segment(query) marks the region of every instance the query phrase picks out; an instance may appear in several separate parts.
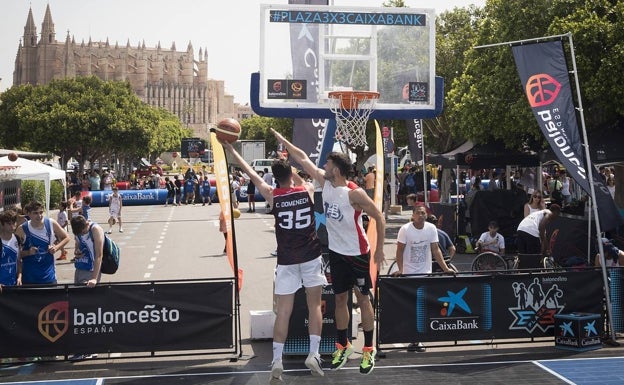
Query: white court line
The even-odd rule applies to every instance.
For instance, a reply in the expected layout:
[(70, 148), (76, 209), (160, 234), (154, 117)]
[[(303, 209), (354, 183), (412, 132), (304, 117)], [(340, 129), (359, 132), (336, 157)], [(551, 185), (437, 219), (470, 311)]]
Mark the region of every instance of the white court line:
[(577, 385), (574, 382), (559, 374), (558, 372), (554, 371), (547, 367), (543, 365), (538, 361), (533, 361), (532, 363), (537, 366), (541, 368), (543, 370), (558, 378), (568, 384), (573, 385)]

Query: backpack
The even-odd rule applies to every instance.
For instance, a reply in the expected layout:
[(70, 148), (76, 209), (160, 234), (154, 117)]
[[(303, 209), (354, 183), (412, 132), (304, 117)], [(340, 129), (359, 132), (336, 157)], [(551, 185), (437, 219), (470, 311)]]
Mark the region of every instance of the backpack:
[(406, 178), (405, 181), (405, 185), (409, 187), (414, 187), (415, 185), (415, 178), (413, 173), (409, 173)]
[[(118, 269), (120, 261), (120, 249), (117, 244), (104, 233), (104, 239), (102, 259), (101, 265), (100, 272), (104, 274), (114, 274)], [(93, 239), (92, 228), (92, 223), (89, 228), (90, 235)]]

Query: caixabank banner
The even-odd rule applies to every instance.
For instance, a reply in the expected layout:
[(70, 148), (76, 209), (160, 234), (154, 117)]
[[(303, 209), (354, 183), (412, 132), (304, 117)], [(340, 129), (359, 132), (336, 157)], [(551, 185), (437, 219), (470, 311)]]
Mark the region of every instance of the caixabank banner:
[(601, 274), (599, 270), (590, 269), (576, 272), (536, 273), (464, 276), (404, 277), (381, 276), (378, 282), (379, 293), (378, 314), (378, 335), (381, 344), (435, 341), (448, 341), (540, 337), (553, 335), (555, 315), (562, 313), (581, 312), (601, 314), (603, 296)]
[(233, 280), (211, 282), (101, 285), (94, 288), (79, 287), (59, 288), (4, 288), (0, 301), (0, 357), (26, 357), (88, 353), (172, 351), (198, 349), (230, 349), (234, 346), (233, 297)]

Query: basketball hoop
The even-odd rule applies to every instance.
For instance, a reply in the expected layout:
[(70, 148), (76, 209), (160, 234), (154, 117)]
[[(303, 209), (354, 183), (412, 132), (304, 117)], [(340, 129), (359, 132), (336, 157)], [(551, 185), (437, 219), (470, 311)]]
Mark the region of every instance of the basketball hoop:
[(330, 110), (336, 115), (336, 121), (337, 127), (336, 132), (336, 136), (341, 141), (354, 147), (366, 145), (366, 126), (368, 119), (376, 104), (380, 96), (379, 92), (365, 91), (333, 91), (328, 93)]
[(15, 176), (20, 166), (0, 166), (0, 182), (1, 182), (7, 181), (15, 179)]

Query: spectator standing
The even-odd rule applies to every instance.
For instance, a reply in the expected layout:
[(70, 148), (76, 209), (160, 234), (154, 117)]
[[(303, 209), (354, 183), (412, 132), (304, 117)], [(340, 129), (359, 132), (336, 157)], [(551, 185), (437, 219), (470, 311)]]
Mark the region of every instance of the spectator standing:
[(90, 219), (91, 215), (91, 207), (92, 199), (90, 195), (85, 195), (87, 196), (83, 197), (82, 204), (82, 208), (81, 215), (87, 219), (88, 220)]
[(398, 269), (396, 275), (421, 274), (430, 274), (432, 271), (432, 261), (435, 259), (444, 272), (453, 272), (446, 264), (439, 246), (439, 241), (437, 227), (433, 224), (426, 221), (427, 215), (424, 205), (414, 207), (410, 222), (402, 226), (399, 230), (397, 238), (396, 260)]
[(244, 160), (229, 143), (224, 143), (224, 147), (232, 154), (253, 182), (258, 184), (258, 190), (272, 207), (275, 220), (275, 233), (278, 246), (277, 253), (277, 264), (275, 280), (275, 294), (277, 298), (277, 314), (274, 326), (273, 339), (273, 356), (270, 383), (280, 382), (283, 369), (282, 358), (284, 345), (288, 334), (289, 322), (293, 308), (295, 294), (303, 284), (305, 288), (308, 308), (310, 351), (305, 363), (314, 376), (324, 376), (319, 352), (322, 324), (322, 314), (321, 307), (322, 289), (327, 283), (322, 266), (321, 245), (316, 234), (314, 211), (314, 188), (310, 183), (306, 183), (293, 171), (288, 161), (280, 159), (273, 163), (272, 172), (279, 184), (280, 188), (275, 188), (264, 181)]
[(571, 179), (568, 175), (567, 171), (565, 170), (560, 170), (560, 180), (562, 185), (561, 190), (562, 197), (563, 201), (563, 204), (567, 206), (571, 203), (572, 199), (571, 190)]
[[(57, 215), (57, 221), (62, 228), (66, 231), (68, 230), (68, 226), (69, 222), (67, 211), (68, 203), (65, 201), (61, 201), (59, 204), (59, 211)], [(56, 260), (65, 260), (67, 253), (65, 247), (61, 247), (61, 255)]]
[(366, 194), (370, 197), (368, 198), (374, 199), (374, 193), (376, 177), (376, 172), (374, 166), (369, 166), (368, 171), (364, 177), (365, 188)]
[(21, 280), (18, 282), (17, 265), (18, 257), (20, 246), (17, 238), (14, 233), (16, 229), (18, 216), (15, 211), (7, 209), (0, 214), (0, 238), (2, 241), (2, 251), (0, 257), (0, 294), (2, 291), (2, 286), (14, 286), (21, 285)]
[[(274, 184), (272, 171), (271, 173), (268, 168), (264, 168), (264, 170), (263, 181), (272, 187)], [(269, 203), (267, 201), (266, 204), (267, 211), (268, 213), (271, 209), (271, 207)]]
[(175, 199), (174, 203), (178, 206), (182, 205), (181, 204), (182, 198), (182, 183), (178, 176), (179, 175), (174, 175), (174, 182), (173, 182), (175, 186)]
[(175, 205), (176, 201), (175, 200), (175, 186), (168, 176), (166, 177), (165, 178), (165, 187), (167, 191), (167, 195), (165, 203), (164, 207), (165, 206), (166, 208), (171, 200), (171, 205)]
[(219, 231), (223, 233), (225, 241), (223, 252), (225, 254), (227, 251), (227, 226), (223, 212), (221, 211), (219, 215)]
[(89, 190), (92, 191), (99, 191), (100, 187), (101, 179), (98, 173), (94, 170), (92, 170), (89, 176)]
[[(100, 282), (101, 276), (101, 266), (103, 254), (104, 240), (104, 232), (101, 226), (79, 215), (72, 218), (71, 222), (72, 230), (75, 240), (75, 260), (74, 265), (75, 269), (74, 280), (74, 284), (78, 286), (85, 286), (89, 288), (93, 288)], [(98, 354), (79, 354), (68, 357), (72, 361), (79, 361), (87, 359), (96, 358)]]
[(608, 190), (612, 197), (613, 198), (615, 198), (615, 178), (613, 177), (609, 177), (606, 182)]
[(202, 198), (202, 206), (206, 206), (206, 201), (210, 205), (212, 205), (211, 194), (211, 186), (210, 181), (207, 174), (203, 174), (200, 178), (200, 194)]
[(348, 308), (348, 298), (354, 292), (360, 307), (364, 337), (360, 367), (360, 374), (369, 374), (374, 370), (376, 350), (373, 346), (374, 315), (369, 293), (372, 286), (370, 271), (370, 247), (362, 223), (362, 216), (364, 212), (375, 221), (378, 236), (375, 251), (374, 259), (378, 266), (382, 266), (385, 261), (383, 246), (385, 230), (385, 223), (383, 215), (366, 192), (353, 183), (347, 183), (347, 177), (352, 169), (352, 162), (346, 154), (334, 152), (329, 153), (324, 169), (320, 169), (307, 157), (306, 153), (291, 143), (275, 130), (271, 129), (278, 142), (283, 144), (294, 161), (302, 166), (305, 172), (318, 182), (323, 184), (322, 194), (325, 213), (332, 283), (335, 295), (335, 314), (337, 334), (337, 349), (333, 354), (332, 369), (341, 369), (353, 352), (353, 348), (348, 338), (348, 329), (350, 316)]
[(551, 204), (550, 209), (545, 209), (534, 212), (530, 214), (521, 221), (517, 229), (517, 245), (519, 254), (545, 254), (548, 250), (548, 244), (546, 234), (546, 226), (553, 220), (558, 217), (561, 209), (558, 204)]
[(113, 178), (111, 173), (109, 172), (104, 172), (103, 177), (103, 190), (107, 191), (111, 191), (113, 188), (113, 186), (114, 178)]
[(108, 220), (109, 228), (107, 232), (108, 234), (112, 234), (112, 228), (115, 223), (118, 223), (120, 233), (123, 233), (122, 221), (122, 217), (121, 213), (123, 205), (123, 201), (121, 196), (118, 191), (118, 187), (113, 187), (113, 193), (108, 197), (109, 213), (109, 218)]
[(195, 189), (197, 182), (196, 178), (191, 177), (185, 179), (184, 188), (185, 198), (185, 202), (188, 206), (190, 204), (195, 205)]
[(238, 208), (239, 204), (237, 191), (238, 193), (240, 189), (240, 184), (238, 180), (238, 178), (233, 175), (230, 175), (231, 198), (233, 208)]
[(542, 193), (539, 191), (534, 191), (531, 195), (528, 202), (524, 206), (524, 217), (525, 217), (534, 212), (542, 210), (546, 208)]
[(493, 171), (491, 174), (491, 177), (488, 184), (488, 191), (494, 191), (500, 188), (498, 184), (499, 173), (497, 171)]
[(248, 208), (247, 212), (255, 212), (255, 197), (256, 189), (255, 185), (254, 180), (250, 177), (247, 184), (247, 192), (248, 204)]
[[(18, 257), (18, 279), (24, 284), (57, 284), (54, 260), (54, 254), (65, 246), (70, 241), (67, 233), (53, 218), (44, 218), (44, 212), (43, 205), (39, 202), (32, 202), (27, 207), (27, 215), (31, 218), (16, 229), (16, 234), (24, 240), (21, 250)], [(59, 243), (54, 243), (54, 236)]]
[[(453, 272), (446, 264), (441, 250), (439, 246), (439, 233), (436, 225), (426, 220), (427, 214), (424, 205), (415, 206), (412, 213), (411, 221), (400, 228), (397, 236), (396, 261), (398, 269), (395, 275), (424, 274), (430, 274), (432, 271), (432, 265), (434, 258), (439, 267), (445, 272)], [(408, 346), (408, 350), (422, 352), (426, 351), (426, 347), (421, 342), (416, 343), (412, 343)], [(430, 221), (434, 221), (433, 217)]]

